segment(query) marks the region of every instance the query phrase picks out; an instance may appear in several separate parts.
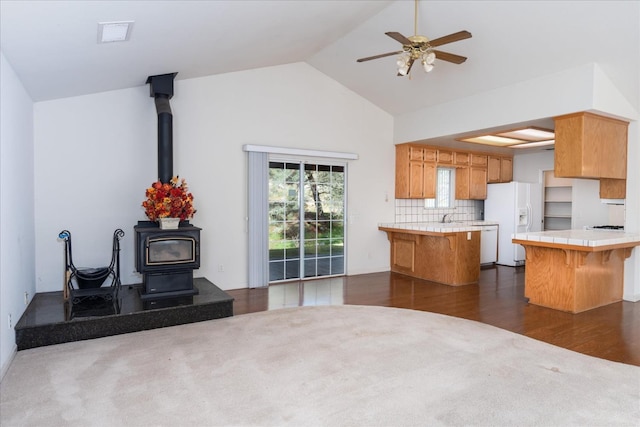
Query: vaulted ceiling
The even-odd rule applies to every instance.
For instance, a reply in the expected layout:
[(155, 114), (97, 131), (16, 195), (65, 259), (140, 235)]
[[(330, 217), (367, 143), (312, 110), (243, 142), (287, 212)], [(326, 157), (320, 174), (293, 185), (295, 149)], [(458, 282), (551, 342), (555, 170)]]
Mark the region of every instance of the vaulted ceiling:
[[(420, 1), (418, 16), (418, 33), (433, 39), (462, 30), (471, 31), (473, 38), (441, 46), (441, 50), (468, 57), (467, 62), (458, 65), (436, 60), (435, 70), (427, 74), (415, 66), (411, 78), (396, 76), (395, 55), (357, 64), (357, 58), (400, 50), (400, 44), (384, 34), (393, 30), (410, 37), (414, 30), (414, 1), (316, 0), (250, 1), (20, 1), (0, 0), (0, 47), (33, 99), (39, 101), (145, 85), (146, 76), (178, 71), (177, 80), (304, 61), (392, 114), (397, 115), (506, 86), (587, 63), (597, 62), (634, 107), (638, 106), (640, 63), (640, 11), (636, 1)], [(135, 21), (130, 42), (97, 44), (97, 24), (106, 21)]]

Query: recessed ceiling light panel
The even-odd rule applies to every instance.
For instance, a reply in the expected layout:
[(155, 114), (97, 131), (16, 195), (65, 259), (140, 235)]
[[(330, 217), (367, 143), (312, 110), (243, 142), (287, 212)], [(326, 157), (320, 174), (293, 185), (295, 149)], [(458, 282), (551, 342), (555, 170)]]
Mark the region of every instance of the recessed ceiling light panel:
[(512, 137), (520, 139), (534, 141), (548, 140), (554, 138), (554, 132), (536, 128), (526, 128), (524, 129), (515, 130), (507, 132), (499, 133), (499, 135), (508, 137)]
[(523, 148), (550, 145), (554, 143), (555, 136), (553, 131), (539, 128), (529, 127), (530, 128), (515, 129), (503, 132), (497, 132), (492, 134), (488, 134), (459, 139), (460, 141), (488, 145), (515, 148)]
[(98, 23), (98, 43), (122, 42), (129, 41), (134, 21), (118, 21), (116, 22), (104, 22)]
[(521, 143), (523, 142), (519, 139), (509, 138), (501, 136), (495, 135), (484, 135), (480, 136), (461, 139), (461, 141), (468, 142), (497, 146), (508, 146)]
[(538, 147), (543, 146), (554, 145), (555, 141), (556, 140), (549, 140), (547, 141), (542, 141), (525, 143), (511, 146), (510, 148), (527, 148)]

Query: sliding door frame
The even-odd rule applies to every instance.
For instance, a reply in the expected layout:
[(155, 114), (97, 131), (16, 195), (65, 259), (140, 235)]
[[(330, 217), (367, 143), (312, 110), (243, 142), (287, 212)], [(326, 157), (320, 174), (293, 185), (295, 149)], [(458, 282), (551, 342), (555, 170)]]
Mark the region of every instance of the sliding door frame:
[[(320, 161), (341, 161), (358, 160), (358, 155), (354, 153), (291, 148), (245, 144), (242, 150), (248, 153), (247, 169), (248, 167), (247, 222), (248, 236), (247, 240), (248, 248), (248, 288), (267, 287), (269, 283), (268, 262), (268, 172), (270, 155), (298, 156)], [(344, 246), (348, 245), (347, 233), (348, 217), (347, 193), (348, 189), (348, 163), (345, 167), (345, 217)], [(345, 273), (346, 275), (347, 256), (345, 251)]]
[[(287, 156), (275, 154), (269, 156), (269, 162), (289, 164), (297, 164), (299, 173), (298, 180), (298, 212), (299, 234), (298, 241), (299, 245), (298, 252), (299, 261), (297, 277), (287, 277), (286, 262), (286, 256), (283, 260), (283, 278), (275, 280), (271, 280), (271, 272), (272, 260), (268, 258), (269, 268), (269, 283), (281, 283), (289, 281), (309, 280), (319, 278), (326, 278), (342, 276), (346, 274), (348, 239), (347, 241), (348, 227), (347, 201), (348, 197), (347, 191), (348, 185), (348, 163), (343, 160), (324, 158), (313, 158), (301, 156)], [(306, 228), (307, 220), (305, 216), (305, 186), (306, 180), (305, 173), (307, 165), (337, 167), (342, 168), (343, 180), (342, 213), (342, 238), (343, 244), (341, 272), (335, 274), (317, 275), (317, 263), (325, 258), (318, 259), (317, 252), (317, 245), (314, 259), (316, 263), (315, 275), (311, 276), (307, 275), (306, 266), (307, 261), (311, 261), (305, 256)], [(325, 259), (332, 267), (335, 257), (334, 256), (330, 256)], [(271, 243), (268, 234), (266, 239)], [(271, 180), (268, 176), (266, 180)], [(318, 219), (314, 220), (317, 224)]]

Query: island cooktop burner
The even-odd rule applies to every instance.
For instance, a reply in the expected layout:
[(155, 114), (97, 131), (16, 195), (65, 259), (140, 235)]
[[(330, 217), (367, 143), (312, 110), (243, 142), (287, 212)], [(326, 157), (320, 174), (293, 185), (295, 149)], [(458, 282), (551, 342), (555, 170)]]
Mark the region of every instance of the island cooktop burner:
[(592, 230), (617, 230), (624, 231), (624, 226), (618, 225), (596, 225), (598, 226), (593, 226), (587, 227), (587, 229)]

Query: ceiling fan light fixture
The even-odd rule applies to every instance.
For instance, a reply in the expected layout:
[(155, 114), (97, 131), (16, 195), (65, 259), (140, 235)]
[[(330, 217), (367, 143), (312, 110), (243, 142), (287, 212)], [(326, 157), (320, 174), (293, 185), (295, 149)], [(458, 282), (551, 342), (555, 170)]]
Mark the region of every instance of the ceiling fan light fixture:
[(398, 69), (397, 72), (398, 74), (404, 76), (408, 73), (410, 66), (411, 55), (408, 52), (404, 52), (398, 56), (396, 63)]
[(409, 61), (410, 58), (408, 54), (404, 52), (402, 54), (398, 56), (397, 61), (396, 63), (398, 68), (401, 68), (407, 65)]
[(425, 63), (430, 65), (433, 64), (434, 64), (436, 58), (436, 54), (431, 50), (428, 50), (426, 54), (424, 56)]
[(433, 70), (434, 66), (432, 63), (428, 63), (426, 59), (423, 59), (422, 64), (424, 71), (428, 73), (429, 72)]

